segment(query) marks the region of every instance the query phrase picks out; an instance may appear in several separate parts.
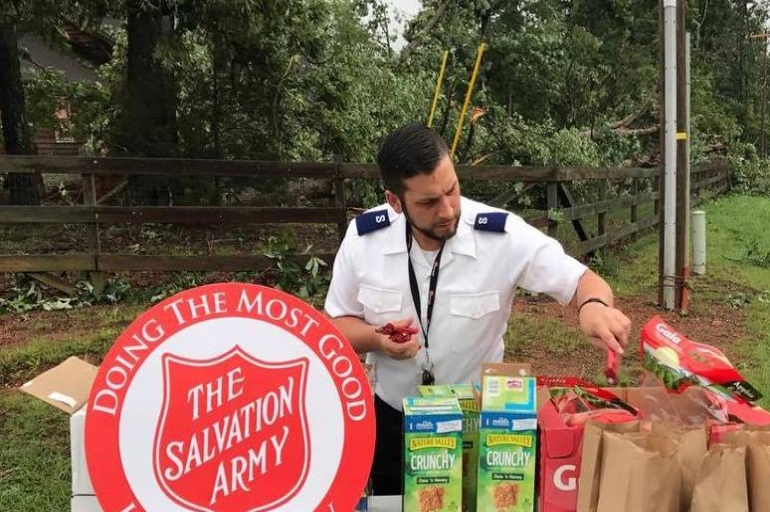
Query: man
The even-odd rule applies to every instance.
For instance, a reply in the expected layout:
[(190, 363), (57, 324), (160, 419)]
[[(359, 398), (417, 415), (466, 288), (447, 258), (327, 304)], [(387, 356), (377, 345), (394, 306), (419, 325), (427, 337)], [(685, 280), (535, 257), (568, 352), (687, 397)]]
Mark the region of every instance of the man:
[[(461, 197), (458, 179), (446, 145), (437, 133), (421, 125), (408, 125), (395, 130), (383, 142), (377, 157), (388, 203), (361, 215), (351, 223), (335, 259), (331, 284), (325, 305), (326, 311), (354, 347), (376, 365), (375, 405), (377, 421), (377, 440), (372, 476), (374, 494), (401, 494), (402, 398), (415, 395), (417, 384), (469, 383), (478, 379), (481, 363), (503, 361), (503, 341), (516, 287), (547, 294), (561, 303), (578, 309), (581, 330), (597, 345), (621, 354), (628, 340), (630, 320), (613, 306), (613, 294), (606, 282), (579, 262), (565, 254), (560, 244), (513, 214)], [(396, 343), (376, 329), (389, 322), (399, 326), (410, 326), (416, 321), (421, 333), (405, 343)]]

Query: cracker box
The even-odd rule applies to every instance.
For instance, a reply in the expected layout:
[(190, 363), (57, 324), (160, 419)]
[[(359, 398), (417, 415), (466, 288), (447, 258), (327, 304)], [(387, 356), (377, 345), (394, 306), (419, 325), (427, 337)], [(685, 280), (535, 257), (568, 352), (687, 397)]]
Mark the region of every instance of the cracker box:
[(463, 414), (463, 446), (462, 469), (463, 478), (462, 491), (462, 512), (476, 512), (476, 495), (478, 460), (478, 441), (480, 405), (470, 384), (456, 384), (451, 385), (420, 386), (418, 390), (421, 396), (453, 396), (457, 398)]
[(410, 397), (403, 400), (404, 420), (404, 485), (403, 512), (461, 512), (462, 478), (462, 412), (456, 397)]
[(477, 512), (533, 512), (535, 508), (535, 486), (537, 439), (536, 398), (536, 379), (530, 376), (514, 375), (490, 375), (484, 374), (482, 378), (482, 405), (480, 417), (478, 480), (477, 487)]

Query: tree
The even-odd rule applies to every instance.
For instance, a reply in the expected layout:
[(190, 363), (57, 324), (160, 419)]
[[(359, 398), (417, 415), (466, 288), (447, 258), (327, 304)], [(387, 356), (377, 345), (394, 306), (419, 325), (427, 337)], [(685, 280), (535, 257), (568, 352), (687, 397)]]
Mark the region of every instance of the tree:
[[(0, 18), (0, 109), (2, 113), (2, 131), (5, 144), (5, 152), (10, 155), (23, 155), (32, 153), (32, 145), (26, 117), (25, 98), (20, 66), (17, 35), (13, 19), (4, 13)], [(8, 179), (7, 185), (10, 189), (10, 204), (40, 204), (40, 192), (37, 185), (40, 181), (34, 175), (11, 173)]]
[(177, 101), (177, 89), (173, 75), (158, 54), (165, 47), (174, 46), (174, 39), (172, 3), (164, 0), (156, 3), (139, 0), (126, 0), (127, 46), (126, 75), (115, 139), (117, 152), (122, 152), (133, 156), (154, 157), (174, 156), (177, 149), (176, 111)]

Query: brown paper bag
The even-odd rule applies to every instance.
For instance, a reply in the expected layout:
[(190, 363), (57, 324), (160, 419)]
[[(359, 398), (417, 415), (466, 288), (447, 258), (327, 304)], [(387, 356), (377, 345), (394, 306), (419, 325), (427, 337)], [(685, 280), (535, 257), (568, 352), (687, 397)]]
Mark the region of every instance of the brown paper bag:
[(578, 491), (577, 512), (596, 512), (598, 503), (602, 461), (602, 433), (606, 431), (611, 432), (635, 432), (639, 430), (639, 421), (612, 424), (590, 421), (585, 424), (582, 444), (581, 467), (578, 483)]
[(680, 512), (689, 512), (691, 507), (693, 492), (699, 471), (707, 451), (708, 437), (705, 427), (687, 427), (664, 422), (653, 422), (650, 429), (654, 434), (671, 437), (679, 443), (677, 455), (681, 471)]
[(597, 512), (679, 512), (681, 475), (679, 457), (679, 443), (671, 436), (664, 436), (646, 432), (619, 434), (605, 431), (602, 437), (603, 446), (601, 480)]
[(746, 425), (746, 430), (728, 433), (724, 441), (731, 445), (747, 447), (746, 472), (750, 507), (752, 512), (770, 512), (770, 432), (764, 430), (752, 431), (755, 427)]
[(747, 472), (749, 491), (749, 498), (752, 512), (770, 512), (770, 432), (752, 432), (749, 439), (748, 450)]
[(746, 473), (746, 447), (726, 444), (716, 444), (712, 445), (703, 461), (694, 490), (691, 512), (749, 512)]

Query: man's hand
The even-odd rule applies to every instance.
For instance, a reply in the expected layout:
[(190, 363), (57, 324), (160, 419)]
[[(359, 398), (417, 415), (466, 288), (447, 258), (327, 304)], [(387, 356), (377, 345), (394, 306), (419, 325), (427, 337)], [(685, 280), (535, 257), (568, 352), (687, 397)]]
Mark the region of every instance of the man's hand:
[(597, 302), (592, 302), (584, 305), (580, 310), (579, 316), (580, 328), (594, 345), (611, 350), (616, 353), (622, 355), (628, 342), (631, 322), (621, 311), (613, 307), (609, 307)]
[[(383, 333), (379, 333), (375, 331), (373, 332), (375, 347), (393, 359), (400, 360), (410, 359), (416, 356), (421, 347), (419, 334), (413, 336), (409, 341), (400, 343), (395, 341), (388, 335)], [(412, 327), (414, 322), (414, 318), (407, 318), (390, 323), (397, 328)]]

